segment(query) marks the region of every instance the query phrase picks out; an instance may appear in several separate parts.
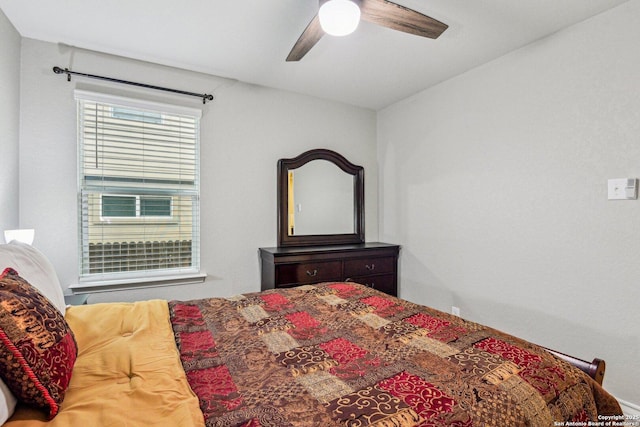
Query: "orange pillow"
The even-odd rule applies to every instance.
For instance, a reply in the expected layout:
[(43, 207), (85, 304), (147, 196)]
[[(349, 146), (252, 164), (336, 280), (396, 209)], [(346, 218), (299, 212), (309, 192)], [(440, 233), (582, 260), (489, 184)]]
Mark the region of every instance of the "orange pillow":
[(70, 380), (77, 353), (77, 347), (74, 335), (59, 310), (54, 307), (52, 303), (11, 268), (6, 268), (0, 277), (0, 376), (19, 401), (44, 409), (51, 419), (57, 414)]

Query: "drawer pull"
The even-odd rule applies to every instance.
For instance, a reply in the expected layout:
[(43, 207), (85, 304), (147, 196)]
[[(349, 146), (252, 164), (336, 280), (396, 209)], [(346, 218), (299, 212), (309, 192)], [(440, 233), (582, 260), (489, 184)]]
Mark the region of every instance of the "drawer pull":
[(309, 277), (313, 277), (317, 276), (318, 272), (318, 271), (319, 270), (315, 269), (312, 271), (307, 270), (306, 273)]
[(375, 264), (372, 263), (371, 265), (365, 264), (365, 268), (370, 271), (373, 271), (375, 268)]

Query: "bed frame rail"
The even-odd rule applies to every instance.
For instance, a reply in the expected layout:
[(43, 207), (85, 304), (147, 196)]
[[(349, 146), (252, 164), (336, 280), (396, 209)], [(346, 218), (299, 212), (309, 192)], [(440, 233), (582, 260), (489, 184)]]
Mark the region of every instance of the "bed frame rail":
[(545, 347), (545, 349), (559, 358), (582, 370), (592, 378), (599, 384), (602, 385), (606, 368), (606, 364), (604, 360), (595, 357), (592, 362), (589, 362)]

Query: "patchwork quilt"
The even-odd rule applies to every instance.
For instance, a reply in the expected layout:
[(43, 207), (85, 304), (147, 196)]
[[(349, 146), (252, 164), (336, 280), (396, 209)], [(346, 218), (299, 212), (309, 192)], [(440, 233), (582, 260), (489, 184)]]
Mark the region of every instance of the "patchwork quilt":
[(296, 426), (457, 426), (534, 426), (549, 427), (557, 423), (598, 421), (598, 416), (622, 414), (617, 401), (587, 375), (535, 345), (488, 327), (394, 297), (354, 283), (325, 283), (316, 285), (246, 294), (231, 298), (217, 298), (169, 303), (171, 321), (183, 366), (192, 389), (197, 394), (207, 426), (277, 427)]

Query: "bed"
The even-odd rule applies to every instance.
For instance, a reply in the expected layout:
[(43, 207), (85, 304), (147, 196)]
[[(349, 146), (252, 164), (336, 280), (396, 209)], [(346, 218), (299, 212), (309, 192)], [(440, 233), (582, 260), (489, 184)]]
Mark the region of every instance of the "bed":
[[(33, 266), (17, 265), (14, 252), (29, 252), (27, 258), (41, 256), (35, 249), (10, 244), (0, 246), (0, 262), (12, 256), (0, 282), (2, 334), (4, 347), (14, 330), (6, 326), (8, 289), (23, 296), (10, 307), (19, 314), (28, 292), (40, 303), (57, 306), (47, 319), (62, 324), (59, 337), (72, 337), (77, 350), (74, 356), (70, 338), (62, 338), (45, 349), (64, 347), (66, 357), (49, 357), (49, 369), (39, 373), (38, 366), (23, 376), (46, 398), (18, 404), (4, 427), (61, 426), (334, 426), (549, 426), (612, 419), (623, 414), (616, 400), (602, 388), (603, 362), (581, 363), (500, 331), (349, 282), (325, 283), (245, 294), (234, 297), (183, 301), (150, 300), (133, 303), (95, 304), (58, 308), (59, 298), (29, 271)], [(70, 372), (47, 390), (52, 371)], [(1, 365), (4, 382), (15, 392), (16, 382)], [(6, 365), (7, 356), (16, 354), (5, 349), (0, 361)], [(24, 363), (34, 363), (29, 355)], [(12, 413), (10, 397), (7, 412)]]

